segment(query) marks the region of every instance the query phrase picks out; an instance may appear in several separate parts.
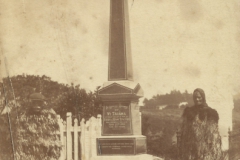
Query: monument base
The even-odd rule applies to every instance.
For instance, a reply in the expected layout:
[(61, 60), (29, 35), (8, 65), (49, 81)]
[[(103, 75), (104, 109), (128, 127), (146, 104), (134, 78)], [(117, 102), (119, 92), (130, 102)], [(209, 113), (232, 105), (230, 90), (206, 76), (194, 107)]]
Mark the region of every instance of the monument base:
[(142, 135), (131, 135), (127, 136), (102, 136), (97, 138), (97, 155), (100, 156), (128, 156), (132, 155), (145, 154), (147, 153), (146, 144), (146, 137)]
[(126, 156), (128, 155), (119, 156), (121, 155), (117, 156), (99, 156), (91, 157), (91, 159), (89, 160), (154, 160), (154, 157), (152, 155), (146, 154), (142, 154), (140, 155), (130, 155)]

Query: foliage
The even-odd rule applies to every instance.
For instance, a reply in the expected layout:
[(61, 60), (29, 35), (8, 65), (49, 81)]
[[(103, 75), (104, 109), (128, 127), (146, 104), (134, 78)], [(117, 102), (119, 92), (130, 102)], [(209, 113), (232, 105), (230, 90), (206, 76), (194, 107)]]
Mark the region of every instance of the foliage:
[[(143, 121), (143, 133), (147, 138), (148, 153), (156, 156), (163, 157), (166, 159), (172, 160), (177, 159), (177, 154), (178, 152), (176, 144), (176, 132), (181, 123), (181, 117), (183, 110), (185, 106), (179, 108), (179, 103), (183, 102), (187, 102), (189, 106), (193, 104), (192, 98), (192, 94), (191, 94), (186, 91), (182, 93), (176, 90), (171, 91), (171, 92), (164, 95), (156, 95), (149, 99), (145, 98), (143, 102), (145, 106), (141, 107), (143, 116), (142, 115)], [(165, 104), (166, 108), (159, 110), (157, 107)]]
[(240, 147), (240, 116), (239, 118), (240, 110), (240, 98), (238, 93), (238, 97), (234, 99), (234, 103), (233, 116), (233, 128), (231, 132), (230, 143), (230, 148), (228, 152), (230, 159), (238, 159), (240, 156), (240, 151), (239, 153)]
[[(5, 92), (8, 101), (8, 105), (12, 108), (15, 102), (14, 103), (13, 90), (15, 95), (18, 106), (28, 106), (28, 96), (35, 92), (41, 92), (47, 99), (47, 104), (49, 108), (53, 108), (64, 120), (66, 117), (66, 112), (70, 112), (74, 113), (75, 117), (80, 119), (83, 118), (88, 119), (92, 116), (97, 116), (97, 114), (101, 113), (102, 108), (101, 107), (101, 101), (96, 97), (97, 90), (88, 93), (85, 89), (80, 88), (80, 85), (76, 85), (72, 84), (71, 85), (63, 84), (57, 83), (59, 82), (52, 81), (50, 77), (45, 76), (23, 75), (25, 74), (11, 77), (12, 85), (7, 78), (3, 79)], [(3, 100), (4, 96), (3, 89), (1, 89), (0, 99)], [(3, 102), (0, 109), (4, 107)]]
[(142, 117), (143, 125), (142, 132), (147, 138), (148, 153), (159, 157), (163, 157), (166, 159), (172, 159), (176, 158), (177, 149), (176, 146), (176, 137), (175, 132), (176, 134), (177, 129), (181, 123), (181, 115), (183, 110), (181, 109), (169, 109), (165, 110), (154, 110), (154, 112), (151, 110), (143, 110), (142, 113)]
[[(0, 125), (1, 123), (0, 130), (0, 157), (5, 160), (12, 160), (13, 158), (13, 154), (11, 140), (9, 127), (8, 118), (6, 114), (2, 115), (0, 115)], [(14, 129), (14, 124), (13, 127)]]
[(240, 111), (240, 99), (234, 99), (234, 103), (233, 116), (233, 130), (240, 130), (240, 116), (239, 118)]
[(97, 116), (97, 114), (101, 114), (102, 112), (101, 102), (100, 99), (97, 98), (97, 91), (96, 89), (94, 93), (91, 93), (93, 92), (87, 93), (85, 89), (80, 89), (80, 86), (78, 85), (74, 87), (73, 85), (67, 90), (69, 91), (63, 94), (65, 95), (61, 97), (57, 103), (56, 111), (63, 119), (66, 119), (66, 112), (71, 112), (75, 114), (75, 118), (78, 118), (79, 120), (82, 118), (88, 119), (92, 116)]
[[(56, 133), (59, 129), (57, 121), (56, 113), (51, 109), (43, 109), (40, 114), (36, 115), (28, 114), (25, 108), (20, 107), (18, 111), (19, 116), (17, 113), (16, 108), (12, 108), (10, 116), (12, 136), (12, 140), (11, 137), (8, 120), (8, 115), (3, 113), (0, 117), (0, 121), (1, 125), (0, 129), (1, 138), (0, 136), (0, 141), (2, 145), (0, 145), (0, 152), (1, 158), (5, 160), (9, 160), (13, 159), (13, 146), (15, 150), (15, 157), (20, 160), (30, 160), (34, 159), (38, 160), (51, 159), (58, 159), (60, 152), (61, 147), (59, 137)], [(11, 142), (13, 141), (13, 145)]]

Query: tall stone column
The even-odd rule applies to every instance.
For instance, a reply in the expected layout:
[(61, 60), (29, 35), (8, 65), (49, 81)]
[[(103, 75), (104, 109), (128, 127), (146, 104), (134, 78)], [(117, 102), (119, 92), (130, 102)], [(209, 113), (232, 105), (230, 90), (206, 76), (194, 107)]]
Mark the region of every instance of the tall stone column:
[(142, 135), (141, 126), (141, 115), (139, 111), (138, 99), (143, 96), (143, 91), (140, 85), (133, 81), (132, 61), (131, 57), (130, 36), (129, 25), (128, 4), (127, 0), (110, 0), (110, 21), (109, 44), (108, 78), (108, 79), (98, 91), (98, 96), (103, 100), (103, 120), (101, 136), (97, 138), (97, 150), (98, 157), (92, 158), (93, 159), (122, 159), (132, 159), (130, 160), (139, 159), (152, 159), (152, 156), (146, 154), (147, 149), (146, 146), (146, 137)]
[(133, 80), (132, 62), (131, 57), (130, 33), (129, 28), (129, 21), (128, 8), (127, 1), (125, 0), (111, 0), (110, 3), (110, 22), (109, 43), (109, 57), (108, 80), (110, 81), (129, 80)]

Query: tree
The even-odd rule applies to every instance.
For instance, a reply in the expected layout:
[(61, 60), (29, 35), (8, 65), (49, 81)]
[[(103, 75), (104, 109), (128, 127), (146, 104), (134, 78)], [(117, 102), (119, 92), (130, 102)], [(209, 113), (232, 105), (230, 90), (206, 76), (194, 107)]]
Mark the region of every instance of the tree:
[[(80, 119), (83, 118), (88, 119), (92, 116), (96, 116), (97, 114), (101, 113), (101, 106), (100, 108), (101, 101), (97, 97), (97, 90), (87, 93), (86, 89), (80, 88), (79, 84), (75, 85), (72, 83), (71, 85), (61, 84), (57, 82), (51, 80), (51, 78), (44, 75), (40, 77), (41, 76), (27, 75), (20, 75), (11, 77), (12, 84), (9, 79), (5, 78), (4, 83), (6, 93), (9, 103), (13, 108), (14, 100), (13, 92), (14, 92), (18, 106), (26, 106), (28, 102), (28, 96), (35, 92), (41, 92), (47, 99), (47, 103), (48, 107), (53, 108), (64, 120), (66, 117), (66, 112), (72, 112), (75, 117)], [(0, 98), (4, 100), (4, 95), (1, 93)], [(0, 108), (4, 108), (3, 104)]]

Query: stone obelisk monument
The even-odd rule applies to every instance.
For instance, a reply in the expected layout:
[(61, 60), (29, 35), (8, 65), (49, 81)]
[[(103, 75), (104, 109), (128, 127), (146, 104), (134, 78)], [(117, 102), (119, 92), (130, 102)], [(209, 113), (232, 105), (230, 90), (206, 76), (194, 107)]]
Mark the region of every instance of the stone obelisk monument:
[(141, 113), (139, 112), (138, 99), (143, 96), (143, 92), (141, 86), (137, 83), (133, 81), (133, 76), (131, 55), (130, 40), (128, 6), (128, 0), (110, 0), (110, 21), (109, 44), (108, 78), (108, 81), (104, 83), (98, 92), (98, 96), (103, 100), (103, 112), (102, 131), (101, 136), (97, 138), (97, 157), (93, 158), (94, 159), (114, 160), (119, 159), (143, 160), (152, 159), (152, 156), (146, 154), (147, 149), (146, 146), (146, 137), (142, 135), (141, 126)]

